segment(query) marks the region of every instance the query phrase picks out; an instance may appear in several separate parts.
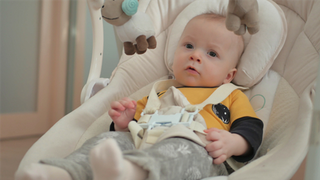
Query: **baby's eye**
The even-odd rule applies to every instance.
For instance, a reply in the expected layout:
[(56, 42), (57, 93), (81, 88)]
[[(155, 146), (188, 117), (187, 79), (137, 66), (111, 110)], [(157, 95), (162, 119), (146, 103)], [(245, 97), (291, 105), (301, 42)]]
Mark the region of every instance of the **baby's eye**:
[(209, 54), (207, 55), (213, 56), (211, 57), (216, 57), (217, 55), (215, 52), (211, 51), (207, 53)]
[(193, 49), (193, 45), (191, 44), (186, 44), (185, 47), (189, 49)]

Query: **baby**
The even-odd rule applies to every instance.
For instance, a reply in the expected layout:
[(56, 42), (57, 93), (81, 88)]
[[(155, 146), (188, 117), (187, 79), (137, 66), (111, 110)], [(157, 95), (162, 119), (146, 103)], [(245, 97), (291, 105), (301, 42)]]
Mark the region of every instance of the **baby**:
[[(41, 179), (45, 177), (49, 179), (93, 179), (97, 180), (108, 179), (116, 180), (127, 179), (133, 180), (150, 179), (196, 179), (227, 174), (224, 162), (231, 157), (240, 162), (247, 162), (253, 158), (262, 140), (263, 123), (256, 115), (247, 98), (240, 90), (234, 90), (227, 98), (217, 105), (207, 105), (199, 113), (205, 121), (207, 128), (204, 132), (206, 133), (206, 139), (211, 142), (204, 148), (191, 140), (179, 137), (169, 138), (156, 143), (149, 148), (141, 150), (136, 150), (131, 136), (128, 130), (128, 124), (133, 120), (139, 120), (148, 98), (146, 97), (136, 102), (127, 98), (112, 102), (109, 114), (113, 121), (110, 129), (116, 131), (103, 133), (89, 140), (79, 149), (64, 159), (52, 159), (42, 160), (40, 164), (34, 164), (22, 174), (18, 175), (18, 179)], [(176, 80), (184, 86), (178, 88), (191, 104), (199, 104), (209, 97), (221, 84), (231, 83), (236, 73), (236, 66), (244, 50), (243, 38), (227, 30), (225, 26), (225, 18), (212, 14), (202, 14), (189, 21), (183, 32), (174, 55), (173, 72)], [(158, 94), (160, 100), (165, 91)]]

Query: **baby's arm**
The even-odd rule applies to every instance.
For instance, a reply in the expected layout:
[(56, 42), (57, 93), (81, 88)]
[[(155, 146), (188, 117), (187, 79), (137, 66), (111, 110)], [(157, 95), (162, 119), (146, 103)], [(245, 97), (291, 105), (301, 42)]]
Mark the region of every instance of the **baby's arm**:
[(126, 97), (122, 99), (121, 100), (112, 102), (111, 104), (111, 108), (108, 113), (109, 113), (109, 115), (112, 119), (114, 123), (114, 127), (116, 131), (128, 131), (128, 126), (129, 122), (133, 119), (136, 111), (136, 107), (137, 105), (136, 101), (134, 101)]
[(212, 142), (207, 145), (206, 149), (211, 157), (214, 158), (213, 163), (216, 164), (220, 164), (224, 162), (227, 159), (232, 156), (239, 156), (247, 154), (251, 150), (249, 144), (243, 137), (239, 135), (228, 131), (215, 128), (211, 128), (205, 131), (208, 135), (206, 136), (207, 140), (212, 141)]

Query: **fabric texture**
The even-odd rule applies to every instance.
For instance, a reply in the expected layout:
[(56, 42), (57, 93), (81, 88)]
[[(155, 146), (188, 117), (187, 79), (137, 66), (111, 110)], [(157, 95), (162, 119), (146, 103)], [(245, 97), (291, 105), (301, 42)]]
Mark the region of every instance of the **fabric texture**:
[(85, 142), (83, 146), (68, 156), (64, 159), (56, 158), (45, 159), (40, 161), (41, 163), (56, 166), (66, 170), (74, 180), (92, 180), (93, 176), (88, 157), (91, 149), (95, 146), (108, 138), (112, 138), (116, 140), (120, 148), (123, 152), (124, 158), (140, 166), (145, 170), (148, 171), (148, 179), (153, 180), (181, 179), (192, 180), (221, 175), (227, 175), (228, 173), (224, 164), (219, 165), (215, 165), (212, 163), (213, 159), (208, 154), (206, 150), (201, 146), (189, 140), (181, 138), (174, 138), (166, 139), (149, 148), (142, 150), (135, 149), (131, 135), (129, 132), (107, 132), (92, 138)]
[(124, 152), (124, 158), (125, 158), (137, 164), (147, 171), (149, 171), (148, 180), (167, 180), (172, 179), (195, 180), (210, 177), (222, 175), (228, 175), (228, 173), (224, 165), (225, 164), (216, 165), (212, 163), (212, 158), (208, 154), (206, 150), (201, 146), (197, 144), (186, 139), (180, 138), (169, 138), (155, 144), (149, 148), (142, 150), (144, 151), (138, 150), (128, 151)]
[(134, 149), (135, 148), (133, 142), (130, 132), (105, 132), (88, 140), (84, 143), (82, 147), (81, 147), (65, 158), (53, 158), (40, 160), (40, 163), (56, 166), (66, 170), (71, 176), (73, 180), (92, 180), (93, 178), (92, 170), (90, 166), (89, 159), (89, 154), (91, 149), (108, 138), (112, 138), (116, 140), (119, 146), (122, 151)]

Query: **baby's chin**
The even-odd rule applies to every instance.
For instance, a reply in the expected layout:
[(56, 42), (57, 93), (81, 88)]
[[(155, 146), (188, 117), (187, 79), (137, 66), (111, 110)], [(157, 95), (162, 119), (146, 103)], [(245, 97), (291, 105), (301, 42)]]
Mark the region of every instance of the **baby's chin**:
[(215, 83), (207, 83), (191, 82), (187, 82), (183, 83), (179, 83), (183, 85), (183, 86), (192, 87), (206, 87), (210, 88), (217, 87), (221, 86), (223, 83), (219, 84)]
[(180, 81), (177, 79), (176, 79), (178, 82), (184, 86), (193, 86), (191, 87), (195, 86), (199, 86), (199, 83), (195, 81)]
[(224, 83), (223, 82), (211, 81), (208, 82), (208, 81), (199, 80), (199, 78), (195, 78), (191, 76), (186, 77), (182, 78), (178, 76), (175, 76), (175, 78), (182, 86), (197, 87), (215, 87), (219, 86)]
[(180, 84), (184, 85), (182, 86), (195, 87), (216, 87), (222, 85), (220, 84), (210, 83), (206, 83), (192, 82), (185, 82)]

